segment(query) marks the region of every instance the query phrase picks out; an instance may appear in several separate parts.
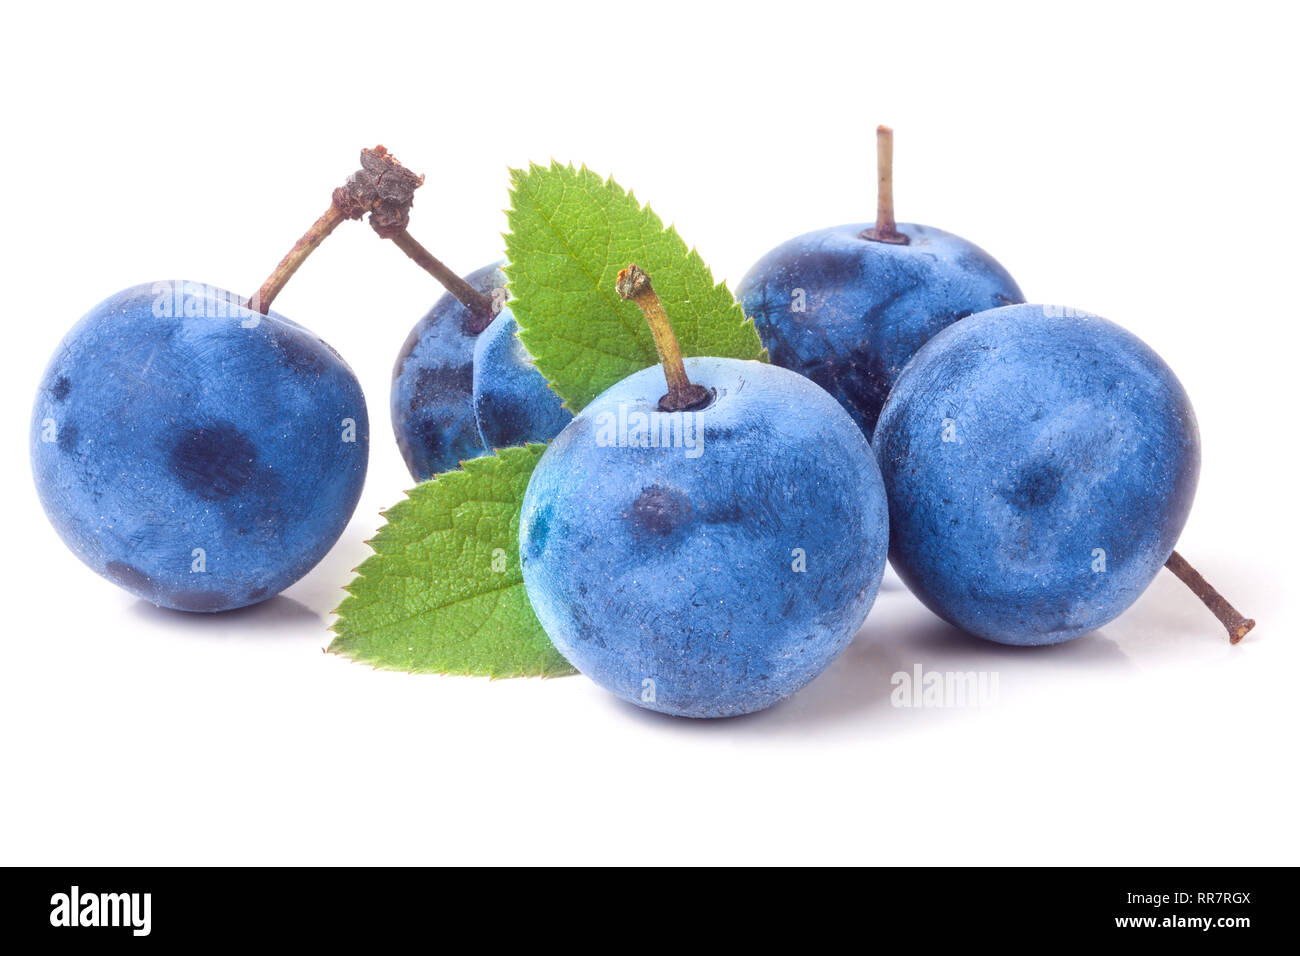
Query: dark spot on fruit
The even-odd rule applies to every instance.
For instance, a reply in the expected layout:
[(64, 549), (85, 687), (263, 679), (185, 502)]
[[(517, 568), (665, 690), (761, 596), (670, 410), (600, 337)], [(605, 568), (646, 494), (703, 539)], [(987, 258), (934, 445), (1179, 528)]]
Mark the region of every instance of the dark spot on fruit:
[(199, 612), (213, 612), (227, 608), (234, 602), (222, 592), (205, 590), (175, 591), (168, 596), (168, 605), (181, 610)]
[(417, 422), (412, 429), (419, 440), (419, 451), (427, 462), (440, 457), (444, 449), (443, 427), (441, 423), (433, 419), (422, 419)]
[(753, 514), (753, 508), (741, 498), (737, 497), (730, 500), (718, 501), (714, 502), (701, 513), (701, 518), (711, 524), (742, 524)]
[(496, 396), (495, 400), (487, 404), (482, 410), (490, 426), (484, 437), (495, 447), (506, 447), (525, 443), (530, 437), (527, 433), (530, 422), (529, 410), (526, 403), (504, 396)]
[(1004, 496), (1010, 503), (1026, 508), (1040, 508), (1046, 506), (1058, 495), (1062, 488), (1063, 476), (1061, 469), (1055, 465), (1046, 463), (1030, 467), (1020, 472), (1008, 494)]
[(692, 510), (689, 500), (678, 490), (657, 485), (653, 485), (645, 490), (637, 497), (624, 517), (629, 521), (634, 531), (661, 536), (668, 536), (690, 517)]
[(71, 386), (69, 379), (65, 376), (59, 376), (50, 387), (50, 395), (55, 402), (61, 402), (65, 400), (70, 392)]
[(263, 587), (259, 587), (249, 592), (247, 596), (247, 600), (252, 601), (258, 601), (267, 595), (267, 588)]
[(853, 403), (862, 417), (868, 432), (874, 429), (880, 410), (892, 386), (892, 376), (883, 356), (868, 345), (850, 349), (848, 362), (837, 368), (834, 376), (836, 388), (827, 388), (838, 397), (844, 395), (858, 398)]
[[(755, 419), (745, 421), (739, 424), (715, 425), (711, 423), (703, 426), (704, 443), (750, 444), (760, 448), (763, 443), (773, 441), (773, 428), (769, 423)], [(697, 424), (694, 428), (702, 427)]]
[(473, 395), (473, 366), (469, 363), (455, 366), (422, 367), (417, 373), (409, 405), (411, 413), (418, 413), (427, 406), (438, 404), (445, 395), (460, 396)]
[[(772, 297), (772, 282), (765, 281), (760, 284), (756, 290), (751, 290), (746, 296), (746, 311), (760, 328), (766, 329), (771, 327), (772, 318), (776, 312)], [(788, 309), (788, 299), (780, 305)]]
[(229, 497), (239, 492), (253, 476), (256, 454), (254, 443), (230, 423), (219, 422), (209, 425), (194, 427), (184, 430), (173, 444), (170, 455), (170, 467), (181, 485), (205, 500), (217, 500)]
[(271, 343), (281, 364), (297, 373), (305, 376), (318, 377), (325, 369), (326, 363), (320, 352), (321, 343), (302, 333), (287, 331), (274, 333), (271, 338)]
[(71, 453), (75, 448), (79, 432), (77, 426), (72, 423), (67, 423), (57, 427), (57, 443), (60, 450), (66, 453)]
[(545, 548), (550, 530), (552, 511), (550, 505), (543, 505), (534, 510), (529, 520), (526, 539), (523, 544), (526, 557), (534, 558), (541, 554)]
[[(836, 289), (850, 287), (862, 280), (862, 261), (855, 255), (844, 255), (840, 251), (818, 248), (813, 250), (801, 253), (791, 265), (797, 275), (815, 277), (816, 284), (819, 289)], [(788, 309), (791, 298), (786, 294), (784, 306)]]
[(137, 594), (152, 596), (154, 592), (154, 584), (151, 578), (141, 570), (127, 563), (118, 561), (109, 561), (105, 567), (104, 573), (107, 578), (122, 587)]
[(575, 610), (571, 617), (574, 626), (573, 630), (579, 642), (589, 642), (601, 648), (607, 647), (603, 629), (597, 626), (585, 615)]

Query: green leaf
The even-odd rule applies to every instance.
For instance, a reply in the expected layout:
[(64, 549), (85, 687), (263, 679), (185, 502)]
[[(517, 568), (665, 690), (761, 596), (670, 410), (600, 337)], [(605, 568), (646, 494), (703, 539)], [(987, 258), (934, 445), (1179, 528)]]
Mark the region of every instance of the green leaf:
[(512, 208), (507, 212), (510, 231), (506, 238), (512, 310), (520, 326), (520, 337), (538, 367), (570, 409), (578, 411), (617, 381), (658, 361), (651, 334), (637, 306), (619, 299), (614, 287), (617, 273), (633, 261), (648, 272), (671, 321), (683, 355), (766, 360), (766, 352), (753, 326), (724, 284), (717, 284), (695, 249), (689, 249), (679, 235), (612, 180), (603, 180), (584, 166), (579, 170), (553, 162), (549, 168), (532, 164), (528, 170), (512, 170)]
[(464, 462), (464, 470), (452, 471), (417, 485), (404, 500), (386, 512), (387, 522), (370, 543), (375, 553), (362, 563), (339, 609), (330, 650), (354, 660), (396, 670), (496, 677), (565, 675), (574, 671), (551, 644), (531, 608), (522, 579), (518, 549), (521, 503), (530, 476), (546, 446), (531, 445)]

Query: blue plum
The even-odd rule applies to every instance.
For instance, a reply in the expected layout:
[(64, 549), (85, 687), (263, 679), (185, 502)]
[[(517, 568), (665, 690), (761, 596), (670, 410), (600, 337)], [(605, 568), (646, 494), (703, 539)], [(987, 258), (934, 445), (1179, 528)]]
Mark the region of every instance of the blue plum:
[(362, 390), (347, 364), (323, 341), (281, 315), (251, 313), (242, 298), (198, 283), (161, 282), (128, 288), (94, 307), (63, 339), (42, 378), (33, 410), (31, 452), (35, 482), (46, 513), (66, 544), (93, 570), (149, 602), (184, 611), (221, 611), (255, 603), (282, 591), (316, 565), (342, 533), (359, 500), (368, 463), (368, 418)]
[(910, 589), (934, 612), (970, 634), (1007, 644), (1040, 646), (1069, 640), (1112, 621), (1139, 597), (1171, 554), (1191, 508), (1199, 470), (1199, 433), (1188, 397), (1168, 366), (1137, 337), (1101, 317), (1048, 306), (1016, 305), (974, 315), (942, 331), (920, 350), (897, 381), (876, 427), (874, 443), (889, 494), (891, 562)]
[(961, 238), (931, 227), (901, 222), (896, 228), (907, 243), (887, 243), (868, 237), (873, 223), (856, 223), (803, 234), (776, 247), (755, 264), (737, 286), (737, 298), (752, 319), (774, 363), (806, 375), (837, 398), (870, 439), (888, 393), (911, 356), (938, 331), (973, 313), (1025, 300), (1009, 273), (983, 250)]
[[(473, 409), (473, 366), (475, 345), (484, 323), (449, 291), (439, 298), (430, 311), (412, 329), (395, 362), (391, 392), (391, 418), (396, 440), (410, 473), (418, 482), (459, 466), (460, 461), (486, 454)], [(507, 279), (498, 262), (463, 277), (475, 290), (488, 295), (504, 295)]]
[(534, 365), (527, 351), (518, 338), (518, 324), (508, 307), (503, 309), (478, 338), (473, 357), (473, 407), (482, 442), (489, 449), (509, 447), (534, 442), (547, 442), (557, 435), (573, 416)]
[(448, 291), (410, 333), (396, 361), (391, 397), (392, 420), (397, 442), (412, 475), (418, 482), (459, 466), (461, 461), (480, 456), (497, 447), (551, 439), (571, 417), (517, 339), (517, 323), (504, 304), (508, 293), (501, 261), (463, 277), (472, 289), (491, 298), (490, 320), (486, 320)]
[(659, 412), (666, 373), (658, 365), (633, 374), (594, 399), (553, 441), (531, 477), (522, 508), (520, 543), (523, 576), (531, 602), (553, 643), (575, 667), (624, 700), (671, 715), (720, 718), (760, 710), (796, 691), (824, 670), (857, 633), (875, 598), (885, 564), (888, 532), (884, 488), (872, 451), (854, 422), (827, 393), (806, 378), (772, 365), (723, 358), (692, 358), (683, 363), (692, 383), (713, 391), (712, 403), (697, 411)]

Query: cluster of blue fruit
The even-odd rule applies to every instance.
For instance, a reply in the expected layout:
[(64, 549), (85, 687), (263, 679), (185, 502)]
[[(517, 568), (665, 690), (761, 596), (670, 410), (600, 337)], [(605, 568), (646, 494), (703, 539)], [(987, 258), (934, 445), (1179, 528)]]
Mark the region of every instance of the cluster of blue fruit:
[[(974, 244), (931, 227), (893, 222), (888, 131), (881, 128), (881, 205), (876, 220), (796, 236), (761, 259), (741, 281), (737, 295), (768, 349), (773, 363), (681, 356), (648, 275), (631, 265), (620, 277), (618, 293), (642, 307), (663, 361), (614, 385), (574, 417), (522, 349), (499, 263), (464, 276), (413, 329), (397, 360), (390, 401), (397, 442), (417, 481), (503, 446), (550, 441), (525, 495), (520, 531), (522, 570), (530, 601), (555, 646), (579, 670), (625, 700), (676, 716), (715, 717), (755, 712), (786, 697), (820, 674), (857, 634), (874, 602), (887, 558), (914, 594), (941, 617), (970, 634), (1013, 646), (1055, 644), (1097, 629), (1128, 609), (1166, 563), (1211, 605), (1236, 641), (1251, 627), (1173, 552), (1194, 498), (1201, 449), (1188, 396), (1168, 366), (1138, 338), (1102, 318), (1075, 310), (1028, 304), (1008, 272)], [(212, 318), (218, 291), (183, 285), (180, 309), (159, 310), (164, 285), (125, 290), (96, 307), (64, 339), (43, 378), (33, 415), (32, 456), (41, 502), (66, 543), (93, 569), (151, 602), (184, 610), (217, 611), (254, 603), (282, 590), (316, 564), (338, 537), (357, 503), (366, 467), (369, 427), (355, 375), (330, 347), (286, 318), (232, 296)], [(650, 426), (631, 441), (608, 435), (608, 424), (635, 419)], [(191, 570), (196, 560), (207, 562), (200, 589)]]

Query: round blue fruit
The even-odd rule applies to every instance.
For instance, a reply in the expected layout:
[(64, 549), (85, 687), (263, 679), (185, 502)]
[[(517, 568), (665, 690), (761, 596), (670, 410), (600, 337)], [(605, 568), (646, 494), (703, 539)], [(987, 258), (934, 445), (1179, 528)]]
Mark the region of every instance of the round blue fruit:
[(548, 441), (561, 431), (573, 416), (534, 365), (530, 356), (518, 337), (518, 324), (507, 306), (479, 336), (475, 348), (473, 362), (473, 407), (482, 442), (487, 450)]
[(93, 308), (63, 339), (42, 378), (32, 415), (31, 452), (36, 486), (47, 515), (65, 542), (92, 570), (156, 605), (187, 611), (221, 611), (255, 603), (282, 591), (316, 565), (342, 533), (359, 500), (368, 461), (368, 418), (361, 387), (344, 361), (318, 337), (278, 314), (259, 315), (248, 310), (241, 298), (199, 283), (160, 282), (128, 288)]
[(870, 439), (880, 410), (904, 366), (925, 342), (948, 325), (976, 312), (1025, 301), (1022, 292), (1004, 268), (980, 248), (956, 236), (928, 226), (902, 223), (896, 229), (908, 238), (907, 244), (891, 244), (864, 238), (872, 223), (855, 223), (808, 233), (781, 244), (758, 261), (740, 282), (736, 294), (747, 315), (752, 317), (773, 363), (808, 376), (838, 399)]
[[(412, 475), (418, 482), (458, 467), (463, 460), (479, 457), (495, 448), (550, 440), (572, 416), (535, 366), (517, 337), (518, 325), (507, 307), (503, 307), (486, 327), (480, 329), (480, 320), (448, 292), (412, 330), (395, 364), (391, 401), (392, 420), (397, 442)], [(473, 288), (504, 301), (507, 280), (500, 261), (463, 277)]]
[(684, 363), (691, 381), (713, 390), (713, 403), (697, 412), (659, 413), (666, 377), (658, 365), (632, 375), (594, 399), (551, 443), (531, 478), (523, 504), (520, 535), (523, 576), (532, 605), (556, 648), (579, 670), (624, 700), (671, 715), (720, 718), (767, 708), (811, 681), (846, 647), (862, 624), (876, 596), (887, 554), (887, 516), (883, 485), (873, 453), (856, 425), (828, 394), (804, 377), (766, 363), (716, 358), (692, 358)]
[[(395, 363), (391, 393), (391, 418), (397, 443), (412, 476), (419, 482), (458, 467), (461, 461), (481, 456), (486, 452), (475, 417), (473, 403), (473, 366), (475, 345), (480, 332), (474, 314), (449, 293), (444, 294), (411, 331)], [(463, 277), (474, 289), (489, 295), (503, 295), (508, 280), (497, 262)]]
[(1112, 621), (1138, 598), (1171, 554), (1191, 508), (1199, 469), (1199, 433), (1188, 397), (1169, 367), (1139, 338), (1100, 317), (1049, 306), (1019, 305), (980, 313), (943, 330), (919, 351), (897, 382), (876, 426), (874, 443), (889, 494), (892, 564), (911, 590), (934, 612), (970, 634), (1013, 645), (1052, 644), (1072, 639)]

